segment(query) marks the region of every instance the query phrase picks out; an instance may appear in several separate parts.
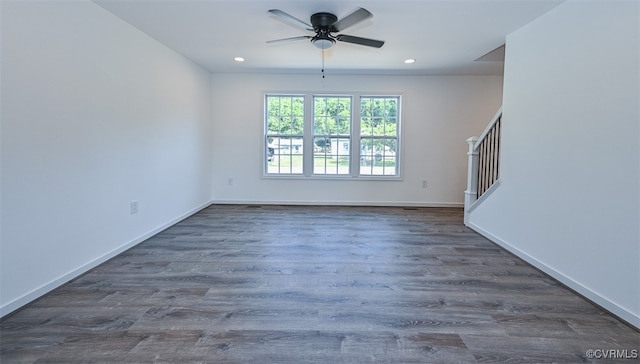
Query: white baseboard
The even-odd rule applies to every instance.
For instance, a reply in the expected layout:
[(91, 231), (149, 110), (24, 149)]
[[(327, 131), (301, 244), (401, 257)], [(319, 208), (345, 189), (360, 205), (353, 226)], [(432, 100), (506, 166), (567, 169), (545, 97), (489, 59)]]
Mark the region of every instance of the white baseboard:
[(338, 201), (312, 201), (314, 200), (304, 201), (274, 200), (269, 201), (261, 200), (213, 200), (211, 204), (230, 205), (238, 204), (255, 205), (297, 205), (320, 206), (362, 206), (385, 207), (444, 207), (463, 208), (465, 203), (459, 202), (413, 202), (381, 201), (346, 201), (342, 200)]
[(638, 329), (640, 329), (640, 316), (637, 315), (618, 305), (579, 283), (575, 281), (553, 268), (515, 247), (511, 244), (476, 225), (468, 222), (467, 226), (485, 237), (553, 278), (560, 282), (582, 296)]
[(24, 295), (0, 307), (0, 318), (9, 314), (60, 286), (81, 275), (149, 238), (205, 208), (211, 205), (211, 202), (207, 202), (177, 217), (126, 243), (104, 255), (79, 267)]

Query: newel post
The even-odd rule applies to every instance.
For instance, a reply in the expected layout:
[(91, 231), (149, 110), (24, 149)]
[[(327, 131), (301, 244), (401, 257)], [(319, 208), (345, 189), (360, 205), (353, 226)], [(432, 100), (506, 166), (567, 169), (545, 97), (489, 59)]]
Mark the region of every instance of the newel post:
[(467, 225), (469, 216), (469, 210), (472, 204), (476, 201), (477, 197), (478, 171), (478, 166), (479, 154), (475, 147), (478, 137), (471, 137), (466, 140), (469, 146), (468, 153), (467, 187), (465, 191), (464, 210), (464, 224)]

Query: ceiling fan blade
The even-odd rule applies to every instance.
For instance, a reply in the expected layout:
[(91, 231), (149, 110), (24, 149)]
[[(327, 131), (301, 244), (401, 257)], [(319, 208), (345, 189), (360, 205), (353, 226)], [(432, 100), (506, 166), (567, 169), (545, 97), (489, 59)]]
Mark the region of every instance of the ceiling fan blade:
[(340, 41), (372, 47), (379, 48), (384, 45), (384, 41), (372, 39), (340, 34), (335, 38)]
[(310, 39), (313, 37), (311, 36), (297, 36), (299, 37), (294, 37), (279, 39), (266, 41), (266, 43), (272, 44), (270, 43), (276, 43), (285, 42), (303, 40)]
[(278, 9), (272, 9), (267, 11), (271, 13), (272, 14), (278, 16), (282, 20), (288, 23), (301, 28), (311, 31), (313, 31), (313, 27), (309, 24), (283, 11)]
[(331, 32), (339, 32), (358, 23), (374, 16), (367, 10), (363, 8), (359, 8), (359, 9), (355, 11), (347, 16), (339, 20), (331, 26)]

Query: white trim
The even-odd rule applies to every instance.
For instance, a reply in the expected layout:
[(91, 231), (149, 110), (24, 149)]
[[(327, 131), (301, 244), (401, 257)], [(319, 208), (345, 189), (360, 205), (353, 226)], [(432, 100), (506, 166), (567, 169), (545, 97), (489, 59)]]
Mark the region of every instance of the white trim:
[(435, 207), (458, 208), (463, 208), (465, 204), (458, 202), (408, 202), (386, 201), (346, 201), (342, 200), (338, 201), (314, 201), (310, 200), (306, 201), (297, 200), (293, 201), (289, 200), (271, 200), (267, 201), (263, 200), (227, 200), (219, 199), (212, 202), (213, 205), (217, 204), (224, 205), (291, 205), (314, 206), (361, 206), (384, 207)]
[(45, 284), (0, 307), (0, 317), (6, 316), (64, 284), (96, 267), (164, 230), (173, 225), (185, 219), (211, 205), (211, 200), (177, 217), (126, 243), (102, 256), (87, 263)]
[(476, 224), (469, 222), (467, 226), (493, 242), (555, 279), (592, 302), (638, 329), (640, 329), (640, 316), (639, 316), (609, 300), (603, 296), (567, 276), (521, 250), (499, 237), (492, 234)]

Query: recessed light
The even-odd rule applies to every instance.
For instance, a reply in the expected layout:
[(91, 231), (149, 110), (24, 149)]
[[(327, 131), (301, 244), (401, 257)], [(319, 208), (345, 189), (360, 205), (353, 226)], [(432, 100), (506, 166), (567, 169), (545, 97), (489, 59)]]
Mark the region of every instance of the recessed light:
[(243, 62), (246, 60), (242, 57), (234, 57), (234, 60), (237, 62)]
[(407, 59), (403, 62), (406, 64), (410, 64), (415, 63), (416, 60), (414, 59)]

